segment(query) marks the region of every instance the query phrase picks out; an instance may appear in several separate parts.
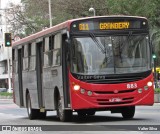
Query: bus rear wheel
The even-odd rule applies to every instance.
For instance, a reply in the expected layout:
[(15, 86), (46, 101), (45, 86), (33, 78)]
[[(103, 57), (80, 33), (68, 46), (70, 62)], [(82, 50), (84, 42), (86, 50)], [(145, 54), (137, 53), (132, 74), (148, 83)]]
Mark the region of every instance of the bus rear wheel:
[(135, 106), (129, 106), (131, 107), (126, 107), (122, 108), (122, 109), (121, 113), (124, 119), (132, 119), (134, 117), (135, 111)]
[(31, 101), (30, 96), (30, 95), (28, 92), (26, 99), (26, 104), (28, 116), (30, 120), (35, 119), (36, 119), (38, 114), (39, 114), (39, 110), (37, 109), (32, 109)]
[[(61, 121), (65, 122), (73, 120), (72, 119), (72, 110), (66, 110), (62, 108), (62, 100), (60, 99), (58, 99), (57, 104), (58, 102), (57, 107), (57, 116), (60, 120)], [(59, 98), (60, 98), (60, 97), (59, 96)]]

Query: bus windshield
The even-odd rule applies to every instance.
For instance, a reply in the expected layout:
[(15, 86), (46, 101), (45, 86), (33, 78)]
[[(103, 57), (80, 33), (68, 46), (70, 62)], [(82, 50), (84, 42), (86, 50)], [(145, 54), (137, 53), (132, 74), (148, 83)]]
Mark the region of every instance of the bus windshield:
[(136, 35), (106, 36), (94, 36), (92, 33), (90, 36), (84, 37), (73, 37), (72, 40), (72, 45), (71, 50), (72, 48), (71, 72), (81, 74), (87, 75), (106, 74), (116, 74), (131, 73), (135, 73), (147, 71), (151, 69), (150, 59), (149, 38), (147, 35)]

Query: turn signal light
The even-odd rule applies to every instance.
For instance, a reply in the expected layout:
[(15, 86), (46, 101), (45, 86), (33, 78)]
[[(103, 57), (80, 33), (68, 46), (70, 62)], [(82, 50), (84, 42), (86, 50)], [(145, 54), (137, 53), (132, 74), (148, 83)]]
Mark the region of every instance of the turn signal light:
[(82, 89), (80, 90), (81, 94), (84, 94), (85, 93), (85, 89), (80, 88)]
[(142, 89), (140, 87), (138, 90), (138, 93), (142, 93)]
[(148, 86), (144, 86), (144, 90), (148, 90), (150, 88)]
[(87, 93), (89, 97), (90, 96), (92, 95), (92, 91), (88, 91)]

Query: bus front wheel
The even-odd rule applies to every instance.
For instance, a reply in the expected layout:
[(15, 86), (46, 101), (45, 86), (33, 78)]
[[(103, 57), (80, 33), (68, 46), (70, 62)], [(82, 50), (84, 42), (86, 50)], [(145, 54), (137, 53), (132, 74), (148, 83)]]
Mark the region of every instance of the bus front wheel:
[(135, 111), (135, 106), (129, 106), (131, 107), (126, 107), (122, 108), (122, 109), (121, 113), (124, 119), (130, 119), (134, 117)]
[[(57, 104), (58, 102), (57, 107), (57, 116), (60, 120), (61, 121), (65, 122), (70, 121), (71, 121), (72, 117), (72, 111), (70, 110), (66, 110), (62, 108), (62, 100), (60, 99), (58, 99)], [(59, 98), (60, 98), (60, 97), (59, 96)]]
[(91, 116), (95, 115), (96, 112), (91, 110), (92, 111), (87, 111), (87, 115)]
[(30, 120), (37, 118), (38, 113), (39, 113), (38, 109), (32, 109), (31, 101), (30, 96), (30, 95), (28, 92), (26, 99), (26, 104), (28, 116)]

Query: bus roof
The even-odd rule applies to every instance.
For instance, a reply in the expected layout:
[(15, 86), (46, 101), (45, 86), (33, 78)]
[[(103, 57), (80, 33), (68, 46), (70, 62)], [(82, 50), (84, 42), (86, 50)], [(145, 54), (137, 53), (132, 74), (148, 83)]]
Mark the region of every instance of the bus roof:
[(146, 19), (148, 18), (138, 16), (134, 16), (118, 15), (112, 15), (108, 16), (98, 16), (90, 17), (80, 18), (68, 20), (62, 23), (56, 25), (50, 28), (48, 28), (46, 29), (31, 35), (26, 37), (14, 42), (12, 45), (12, 47), (14, 47), (18, 45), (28, 43), (28, 42), (30, 43), (34, 40), (40, 38), (44, 36), (60, 30), (65, 29), (65, 28), (69, 30), (70, 24), (75, 21), (88, 19), (105, 18), (122, 18), (120, 17), (125, 18), (135, 18)]

